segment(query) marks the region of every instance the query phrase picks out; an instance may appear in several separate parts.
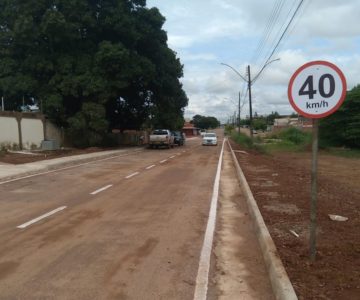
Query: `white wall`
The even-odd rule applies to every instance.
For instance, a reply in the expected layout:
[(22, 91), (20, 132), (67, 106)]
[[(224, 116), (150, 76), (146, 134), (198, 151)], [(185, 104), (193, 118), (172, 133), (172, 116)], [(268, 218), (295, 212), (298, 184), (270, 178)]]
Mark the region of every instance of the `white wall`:
[(14, 144), (19, 145), (19, 139), (18, 124), (16, 118), (10, 117), (0, 116), (0, 146), (3, 146), (10, 147)]
[(22, 118), (21, 121), (22, 136), (22, 140), (23, 148), (26, 149), (30, 149), (33, 147), (39, 148), (41, 145), (41, 141), (44, 140), (44, 135), (43, 124), (41, 120), (39, 119), (32, 119)]

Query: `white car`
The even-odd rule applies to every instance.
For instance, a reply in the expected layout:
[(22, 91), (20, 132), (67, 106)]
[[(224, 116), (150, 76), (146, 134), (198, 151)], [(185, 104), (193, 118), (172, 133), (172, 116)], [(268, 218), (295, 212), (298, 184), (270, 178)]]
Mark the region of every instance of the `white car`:
[(216, 147), (217, 143), (217, 137), (215, 133), (205, 133), (202, 139), (202, 145), (215, 145)]

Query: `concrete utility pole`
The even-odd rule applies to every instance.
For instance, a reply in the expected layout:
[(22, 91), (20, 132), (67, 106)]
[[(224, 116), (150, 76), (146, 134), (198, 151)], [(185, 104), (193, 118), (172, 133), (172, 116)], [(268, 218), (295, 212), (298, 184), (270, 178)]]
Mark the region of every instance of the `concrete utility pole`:
[(251, 140), (253, 137), (253, 127), (252, 108), (252, 104), (251, 87), (251, 77), (250, 70), (250, 66), (249, 64), (247, 69), (248, 77), (248, 83), (249, 101), (249, 105), (250, 123), (250, 134)]
[(2, 111), (5, 111), (4, 106), (4, 98), (2, 95), (1, 99), (2, 97)]
[(240, 114), (241, 110), (240, 112), (241, 108), (240, 106), (241, 96), (239, 91), (238, 107), (238, 132), (240, 135)]
[(224, 65), (230, 68), (243, 80), (248, 83), (249, 97), (249, 104), (250, 124), (250, 134), (251, 138), (253, 138), (252, 123), (252, 104), (251, 91), (251, 87), (252, 83), (256, 81), (266, 67), (272, 62), (280, 60), (279, 58), (277, 59), (276, 59), (269, 61), (266, 62), (258, 74), (251, 80), (250, 67), (250, 65), (248, 65), (247, 70), (248, 77), (247, 79), (239, 73), (236, 69), (229, 65), (224, 63), (219, 63), (222, 65)]

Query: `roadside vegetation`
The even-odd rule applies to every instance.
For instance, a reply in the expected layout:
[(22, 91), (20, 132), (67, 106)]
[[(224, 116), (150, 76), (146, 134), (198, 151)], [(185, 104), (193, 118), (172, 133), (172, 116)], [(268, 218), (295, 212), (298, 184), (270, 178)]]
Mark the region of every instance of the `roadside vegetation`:
[[(319, 125), (319, 148), (329, 154), (345, 157), (356, 158), (360, 157), (360, 85), (358, 85), (347, 92), (346, 98), (342, 106), (333, 114), (328, 117), (321, 119)], [(312, 136), (311, 132), (302, 131), (294, 127), (290, 127), (274, 133), (267, 133), (261, 137), (255, 135), (253, 141), (246, 135), (235, 132), (235, 127), (231, 124), (225, 125), (225, 132), (237, 143), (249, 148), (256, 148), (262, 152), (269, 153), (281, 151), (307, 151), (311, 150)], [(254, 120), (253, 127), (256, 130), (264, 130), (268, 125), (273, 124), (274, 119), (280, 116), (276, 111), (267, 117), (259, 117)], [(247, 120), (243, 120), (242, 124), (249, 125)]]
[(311, 144), (311, 134), (309, 133), (303, 132), (295, 128), (289, 128), (284, 130), (265, 136), (267, 137), (254, 136), (253, 140), (248, 136), (242, 133), (239, 134), (236, 130), (232, 130), (230, 134), (231, 139), (238, 144), (250, 149), (255, 149), (263, 153), (269, 153), (281, 151), (301, 151), (305, 150), (309, 148)]

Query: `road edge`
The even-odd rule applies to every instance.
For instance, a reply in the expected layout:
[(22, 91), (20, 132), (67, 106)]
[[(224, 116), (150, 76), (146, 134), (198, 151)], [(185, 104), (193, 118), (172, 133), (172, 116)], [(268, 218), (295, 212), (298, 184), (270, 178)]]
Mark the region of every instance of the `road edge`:
[(5, 183), (23, 178), (36, 176), (64, 169), (72, 168), (93, 162), (98, 161), (110, 159), (126, 155), (130, 153), (139, 152), (143, 151), (142, 147), (130, 150), (123, 150), (107, 151), (76, 155), (45, 160), (32, 163), (24, 164), (29, 169), (16, 172), (14, 174), (0, 177), (0, 185)]
[(250, 213), (252, 217), (256, 235), (258, 239), (267, 271), (269, 275), (272, 288), (276, 299), (281, 300), (296, 300), (298, 299), (277, 251), (276, 247), (267, 228), (251, 190), (244, 174), (241, 168), (229, 141), (228, 139), (228, 144), (230, 148), (239, 182), (244, 192)]

